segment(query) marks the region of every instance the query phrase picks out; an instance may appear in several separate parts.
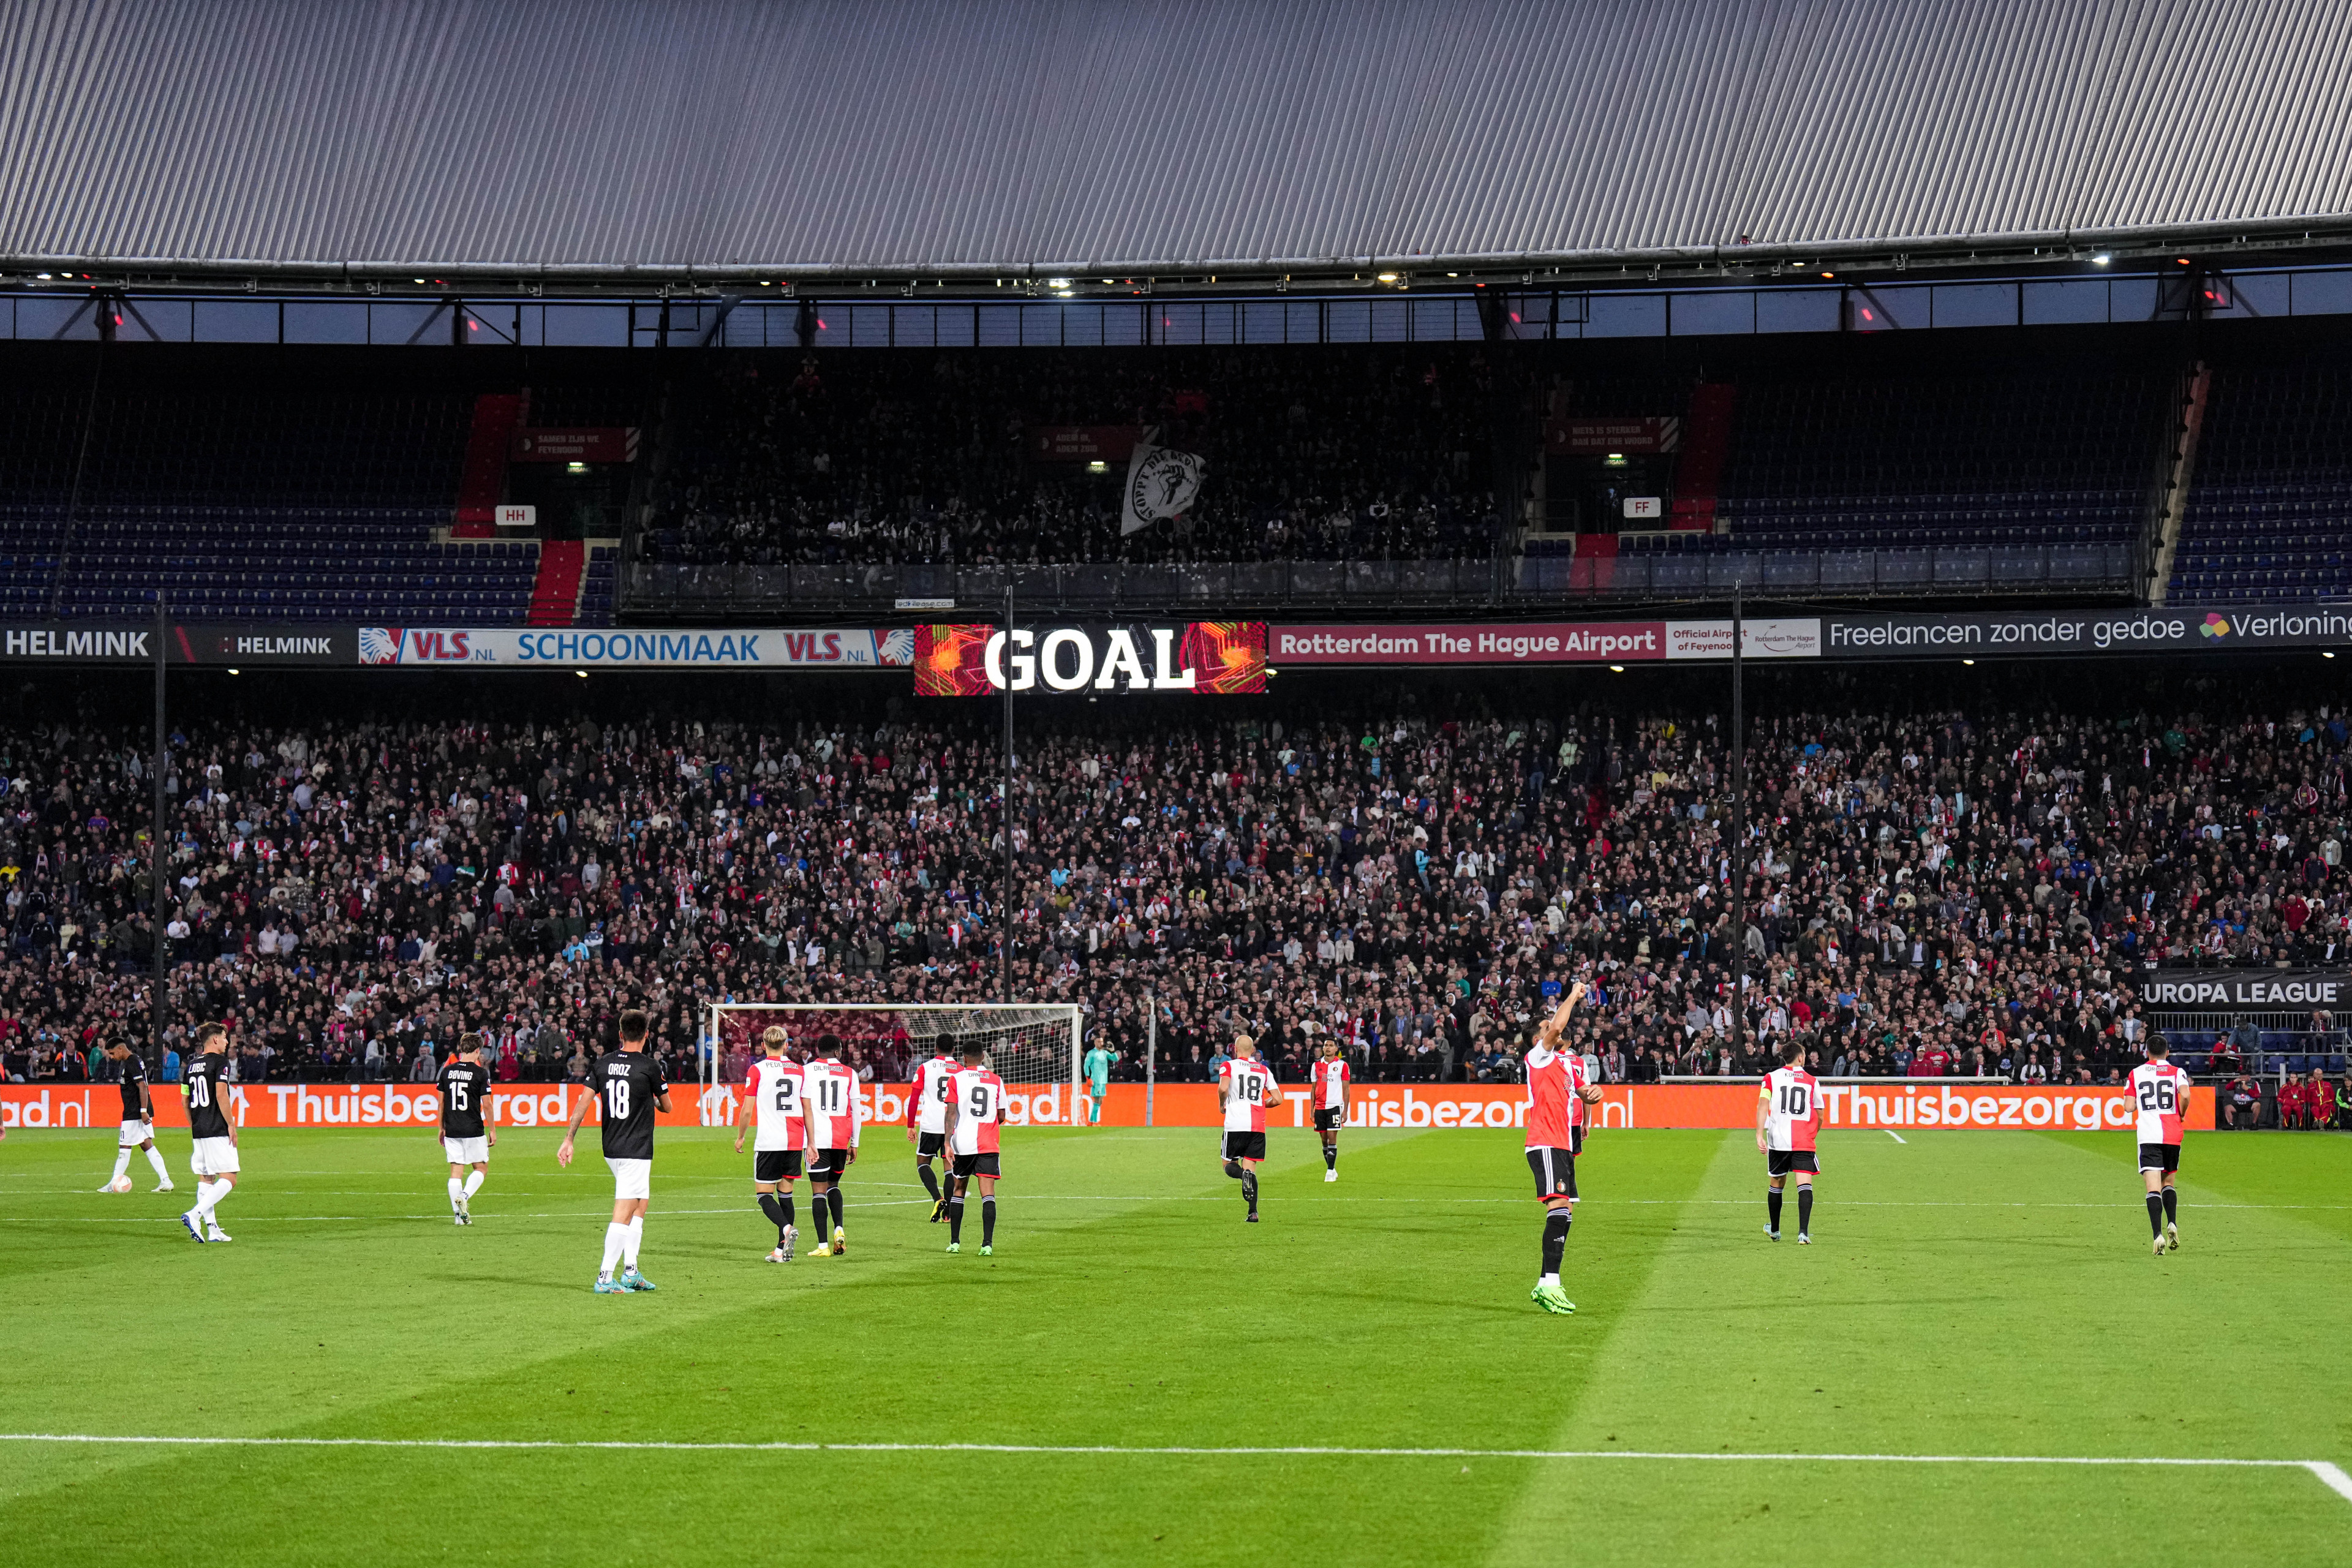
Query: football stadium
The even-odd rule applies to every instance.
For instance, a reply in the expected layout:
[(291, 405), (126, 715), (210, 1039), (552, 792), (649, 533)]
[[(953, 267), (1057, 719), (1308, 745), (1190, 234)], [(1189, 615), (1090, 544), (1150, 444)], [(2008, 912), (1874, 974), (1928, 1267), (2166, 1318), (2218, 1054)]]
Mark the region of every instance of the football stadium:
[(2352, 11), (2242, 0), (1658, 0), (1654, 3), (775, 0), (0, 0), (0, 1533), (20, 1563), (2352, 1563)]

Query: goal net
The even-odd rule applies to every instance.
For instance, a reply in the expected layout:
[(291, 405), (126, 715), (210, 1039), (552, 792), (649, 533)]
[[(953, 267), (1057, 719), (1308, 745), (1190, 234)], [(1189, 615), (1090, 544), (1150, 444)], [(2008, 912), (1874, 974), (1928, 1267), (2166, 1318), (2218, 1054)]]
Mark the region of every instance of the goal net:
[(1054, 1004), (854, 1004), (711, 1003), (708, 1009), (700, 1076), (706, 1125), (726, 1118), (725, 1105), (761, 1051), (761, 1037), (772, 1025), (784, 1027), (795, 1057), (804, 1057), (823, 1036), (833, 1035), (842, 1042), (842, 1060), (860, 1069), (870, 1068), (873, 1085), (905, 1084), (917, 1065), (941, 1050), (960, 1051), (966, 1041), (978, 1040), (988, 1066), (1013, 1090), (1055, 1088), (1053, 1098), (1025, 1095), (1038, 1121), (1062, 1121), (1071, 1113), (1081, 1068), (1081, 1014), (1076, 1005)]

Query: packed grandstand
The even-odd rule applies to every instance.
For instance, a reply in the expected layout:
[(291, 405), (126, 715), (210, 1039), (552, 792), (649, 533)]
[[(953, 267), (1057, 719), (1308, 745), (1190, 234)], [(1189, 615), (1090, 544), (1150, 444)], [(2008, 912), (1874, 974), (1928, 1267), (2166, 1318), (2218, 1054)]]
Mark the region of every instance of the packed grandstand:
[[(1253, 1032), (1288, 1078), (1332, 1035), (1369, 1081), (1509, 1080), (1533, 1025), (1580, 965), (1596, 960), (1605, 1000), (1576, 1031), (1611, 1081), (1755, 1073), (1786, 1037), (1802, 1037), (1820, 1072), (2109, 1083), (2163, 1026), (2201, 1070), (2341, 1068), (2335, 1019), (2276, 1004), (2252, 1038), (2140, 996), (2151, 973), (2340, 968), (2347, 947), (2347, 715), (2272, 680), (2252, 706), (2172, 681), (2158, 689), (2020, 667), (1926, 695), (1916, 680), (1782, 681), (1751, 731), (1752, 844), (1741, 938), (1728, 909), (1727, 716), (1719, 692), (1599, 697), (1433, 680), (1381, 702), (1326, 700), (1140, 724), (1092, 706), (1084, 723), (1043, 717), (1019, 747), (1011, 912), (1016, 994), (1079, 1004), (1128, 1076), (1144, 1074), (1145, 1007), (1161, 1006), (1154, 1071), (1198, 1079), (1232, 1033)], [(1005, 901), (994, 714), (842, 693), (761, 720), (723, 700), (656, 710), (609, 698), (551, 721), (448, 689), (433, 701), (381, 698), (328, 715), (303, 700), (224, 691), (173, 723), (167, 924), (173, 1045), (198, 1016), (234, 1021), (247, 1079), (425, 1078), (461, 1029), (488, 1033), (500, 1077), (576, 1077), (622, 1007), (649, 1007), (680, 1077), (694, 1077), (705, 1002), (993, 1000)], [(5, 1061), (11, 1078), (86, 1077), (93, 1048), (146, 1029), (148, 761), (139, 731), (92, 717), (20, 728), (7, 747)], [(1735, 1037), (1729, 955), (1743, 939), (1754, 976)], [(881, 1042), (855, 1065), (895, 1082), (908, 1047)]]

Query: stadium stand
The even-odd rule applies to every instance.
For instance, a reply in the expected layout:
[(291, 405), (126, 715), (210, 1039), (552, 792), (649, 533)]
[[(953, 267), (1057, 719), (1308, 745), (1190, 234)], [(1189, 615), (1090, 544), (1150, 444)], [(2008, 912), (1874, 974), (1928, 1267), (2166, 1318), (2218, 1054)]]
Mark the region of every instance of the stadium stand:
[[(1335, 1030), (1372, 1079), (1494, 1079), (1571, 962), (1598, 953), (1610, 994), (1580, 1037), (1617, 1078), (1754, 1070), (1759, 1040), (1804, 1032), (1826, 1070), (2109, 1079), (2154, 1021), (2132, 993), (2140, 964), (2340, 963), (2346, 944), (2347, 720), (2299, 706), (2284, 679), (2224, 715), (2200, 716), (2185, 690), (2134, 716), (2131, 681), (2029, 668), (1995, 674), (1965, 703), (1848, 681), (1830, 711), (1816, 687), (1755, 727), (1753, 787), (1765, 829), (1751, 871), (1747, 942), (1765, 978), (1749, 1000), (1743, 1058), (1728, 1061), (1722, 730), (1707, 704), (1517, 701), (1496, 689), (1422, 681), (1372, 699), (1302, 692), (1291, 707), (1043, 725), (1024, 753), (1016, 984), (1023, 994), (1082, 1001), (1137, 1055), (1142, 987), (1173, 1000), (1163, 1066), (1188, 1077), (1244, 1019), (1287, 1062)], [(332, 701), (275, 689), (249, 708), (201, 705), (178, 742), (174, 1017), (227, 1012), (280, 1074), (395, 1075), (460, 1023), (497, 1033), (508, 1076), (565, 1073), (626, 999), (650, 1001), (677, 1050), (694, 1036), (692, 997), (949, 1000), (992, 995), (1003, 859), (993, 839), (994, 715), (947, 704), (888, 718), (853, 696), (754, 722), (726, 697), (543, 724), (519, 696), (502, 711), (480, 692), (352, 699), (347, 677)], [(92, 1040), (131, 1021), (149, 954), (140, 838), (147, 801), (137, 729), (37, 723), (12, 731), (0, 855), (12, 867), (0, 1007), (11, 1076), (72, 1071)], [(2342, 1069), (2341, 1032), (2286, 1018), (2251, 1043), (2258, 1067)], [(2182, 1035), (2201, 1069), (2212, 1035)]]
[(2245, 367), (2219, 370), (2198, 456), (2197, 473), (2170, 580), (2170, 595), (2181, 603), (2271, 602), (2339, 597), (2352, 591), (2352, 562), (2347, 562), (2346, 522), (2352, 518), (2352, 376), (2327, 366)]
[[(542, 561), (539, 539), (451, 536), (469, 486), (494, 497), (504, 481), (512, 422), (498, 427), (491, 450), (480, 451), (477, 403), (531, 406), (528, 395), (476, 396), (463, 366), (392, 367), (368, 352), (312, 353), (295, 367), (257, 364), (233, 351), (142, 348), (117, 349), (106, 362), (16, 349), (26, 374), (0, 403), (0, 611), (15, 616), (116, 619), (149, 615), (159, 584), (183, 614), (218, 620), (509, 626), (530, 620)], [(540, 399), (543, 422), (626, 424), (628, 394), (591, 381)], [(611, 620), (610, 549), (592, 590), (576, 563), (550, 602), (546, 624), (568, 625), (581, 609)]]
[(2163, 404), (2162, 389), (2145, 381), (2018, 376), (1957, 381), (1846, 381), (1749, 385), (1739, 405), (1721, 507), (1743, 547), (1900, 549), (1938, 544), (2129, 543), (2145, 527)]
[[(680, 472), (659, 490), (646, 559), (670, 563), (993, 563), (1484, 559), (1494, 553), (1502, 526), (1494, 503), (1487, 359), (1477, 347), (1328, 348), (1291, 354), (1200, 350), (991, 351), (744, 357), (710, 380), (685, 420)], [(1037, 461), (1024, 434), (1051, 426), (1157, 428), (1160, 445), (1206, 454), (1214, 478), (1185, 521), (1122, 538), (1118, 524), (1125, 456), (1090, 475), (1082, 463)]]

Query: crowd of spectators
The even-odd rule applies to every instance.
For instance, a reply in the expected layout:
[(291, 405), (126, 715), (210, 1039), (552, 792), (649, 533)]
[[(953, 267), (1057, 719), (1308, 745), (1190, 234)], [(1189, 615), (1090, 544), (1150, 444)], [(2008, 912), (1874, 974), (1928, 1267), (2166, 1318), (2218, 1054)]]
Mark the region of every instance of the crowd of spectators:
[[(1203, 1078), (1234, 1032), (1255, 1034), (1286, 1078), (1333, 1034), (1369, 1079), (1507, 1081), (1538, 1017), (1580, 971), (1600, 984), (1572, 1035), (1614, 1080), (1750, 1073), (1791, 1033), (1819, 1072), (2107, 1082), (2138, 1058), (2150, 1025), (2134, 982), (2149, 964), (2337, 964), (2346, 945), (2346, 721), (2329, 708), (2078, 711), (2054, 684), (2017, 700), (1877, 716), (1878, 695), (1752, 724), (1745, 931), (1731, 925), (1724, 721), (1704, 706), (1480, 699), (1473, 689), (1394, 687), (1374, 709), (1309, 692), (1242, 703), (1174, 698), (1140, 715), (1030, 705), (1014, 814), (1013, 994), (1083, 1005), (1090, 1033), (1139, 1077), (1146, 1005), (1157, 1006), (1160, 1074)], [(1004, 889), (993, 709), (868, 698), (772, 721), (659, 713), (420, 717), (297, 700), (187, 721), (173, 735), (166, 923), (172, 1038), (207, 1016), (236, 1025), (243, 1077), (418, 1079), (462, 1027), (488, 1031), (502, 1079), (577, 1075), (627, 1005), (648, 1008), (675, 1075), (689, 1077), (704, 1002), (996, 1000)], [(0, 868), (8, 943), (0, 976), (0, 1058), (12, 1078), (84, 1073), (92, 1045), (147, 1038), (149, 775), (138, 729), (89, 721), (0, 731)], [(859, 1047), (861, 1069), (894, 1077), (907, 1046), (884, 1038)], [(1737, 948), (1752, 977), (1740, 997), (1729, 980)]]
[[(1501, 526), (1491, 493), (1492, 413), (1483, 350), (1426, 345), (1332, 350), (1294, 358), (1227, 350), (946, 351), (862, 355), (750, 355), (727, 360), (681, 415), (677, 460), (665, 467), (642, 549), (646, 560), (690, 563), (1041, 563), (1481, 559), (1492, 554)], [(1158, 430), (1159, 444), (1202, 457), (1208, 468), (1196, 502), (1183, 516), (1121, 535), (1122, 458), (1089, 474), (1083, 462), (1042, 460), (1026, 434), (1055, 426)]]

